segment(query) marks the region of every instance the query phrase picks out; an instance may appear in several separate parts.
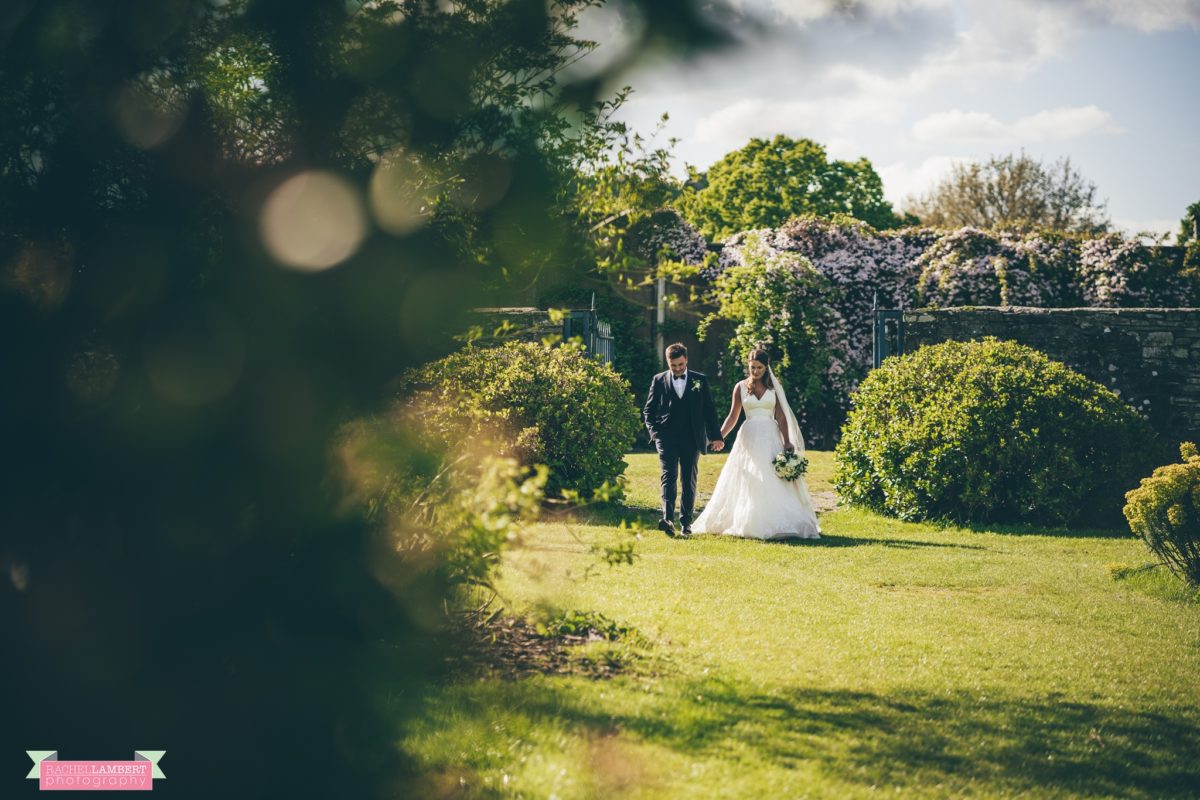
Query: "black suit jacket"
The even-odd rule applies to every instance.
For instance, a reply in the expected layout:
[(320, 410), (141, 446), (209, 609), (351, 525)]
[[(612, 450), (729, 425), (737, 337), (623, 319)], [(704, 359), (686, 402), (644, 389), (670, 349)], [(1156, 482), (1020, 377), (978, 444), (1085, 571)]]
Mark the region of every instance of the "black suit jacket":
[[(652, 441), (678, 446), (692, 443), (702, 454), (707, 448), (708, 442), (722, 438), (707, 378), (704, 374), (688, 370), (687, 388), (682, 399), (678, 397), (671, 382), (671, 374), (668, 369), (653, 378), (643, 410), (643, 418)], [(665, 437), (671, 438), (670, 423), (672, 408), (682, 403), (690, 403), (691, 424), (683, 441), (668, 441)]]

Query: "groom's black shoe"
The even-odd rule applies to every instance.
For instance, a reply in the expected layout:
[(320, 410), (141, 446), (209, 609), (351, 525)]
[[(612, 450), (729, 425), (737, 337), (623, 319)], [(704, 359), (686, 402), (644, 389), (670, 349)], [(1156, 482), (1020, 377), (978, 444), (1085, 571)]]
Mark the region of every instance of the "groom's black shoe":
[(681, 535), (684, 537), (690, 537), (692, 534), (692, 529), (690, 523), (685, 523), (682, 527)]
[(663, 531), (669, 536), (673, 537), (676, 536), (676, 530), (672, 522), (667, 519), (659, 519), (658, 528)]

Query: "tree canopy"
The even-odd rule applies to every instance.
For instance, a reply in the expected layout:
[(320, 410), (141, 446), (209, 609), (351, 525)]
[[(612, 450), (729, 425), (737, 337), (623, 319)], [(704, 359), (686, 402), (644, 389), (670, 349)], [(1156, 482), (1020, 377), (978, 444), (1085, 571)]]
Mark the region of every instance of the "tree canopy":
[(854, 161), (828, 160), (824, 146), (809, 139), (794, 139), (779, 134), (770, 140), (754, 138), (745, 147), (727, 154), (705, 172), (692, 171), (689, 182), (675, 204), (688, 220), (709, 238), (722, 239), (741, 230), (779, 226), (792, 217), (808, 214), (823, 216), (845, 214), (866, 222), (879, 229), (895, 227), (901, 222), (884, 196), (882, 181), (867, 158)]
[(1023, 153), (1018, 155), (992, 156), (985, 162), (955, 164), (949, 175), (924, 196), (910, 199), (906, 210), (916, 215), (924, 225), (945, 228), (968, 226), (987, 229), (1031, 230), (1038, 229), (1090, 234), (1106, 231), (1109, 225), (1104, 202), (1097, 200), (1097, 186), (1087, 179), (1065, 158), (1049, 165)]

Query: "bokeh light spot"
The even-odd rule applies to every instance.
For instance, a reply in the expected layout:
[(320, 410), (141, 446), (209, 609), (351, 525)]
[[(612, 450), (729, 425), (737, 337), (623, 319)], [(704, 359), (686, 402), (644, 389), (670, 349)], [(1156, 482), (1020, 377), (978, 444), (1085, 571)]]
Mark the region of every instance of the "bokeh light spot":
[(330, 172), (310, 171), (293, 177), (283, 183), (272, 192), (264, 205), (261, 220), (261, 232), (268, 251), (284, 266), (305, 271), (320, 271), (340, 263), (355, 253), (366, 235), (365, 211), (357, 193), (345, 180)]
[(26, 562), (13, 562), (10, 564), (9, 573), (10, 580), (14, 588), (19, 592), (24, 592), (28, 589), (29, 583), (29, 568)]
[(47, 247), (31, 244), (22, 248), (15, 257), (0, 273), (0, 287), (19, 293), (35, 306), (46, 311), (58, 308), (64, 301), (70, 289), (72, 274), (72, 255), (61, 248)]
[(151, 149), (163, 144), (178, 131), (183, 122), (186, 112), (183, 102), (179, 100), (171, 100), (161, 97), (141, 86), (131, 85), (120, 92), (114, 104), (115, 119), (122, 136), (131, 144), (142, 149)]

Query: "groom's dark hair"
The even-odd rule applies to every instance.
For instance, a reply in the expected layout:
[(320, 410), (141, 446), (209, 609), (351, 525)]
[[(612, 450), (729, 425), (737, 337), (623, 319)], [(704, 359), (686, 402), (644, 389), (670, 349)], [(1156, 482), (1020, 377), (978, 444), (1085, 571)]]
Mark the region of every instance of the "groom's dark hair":
[(686, 346), (679, 342), (669, 345), (666, 349), (666, 355), (669, 360), (681, 357), (686, 357), (688, 353)]

